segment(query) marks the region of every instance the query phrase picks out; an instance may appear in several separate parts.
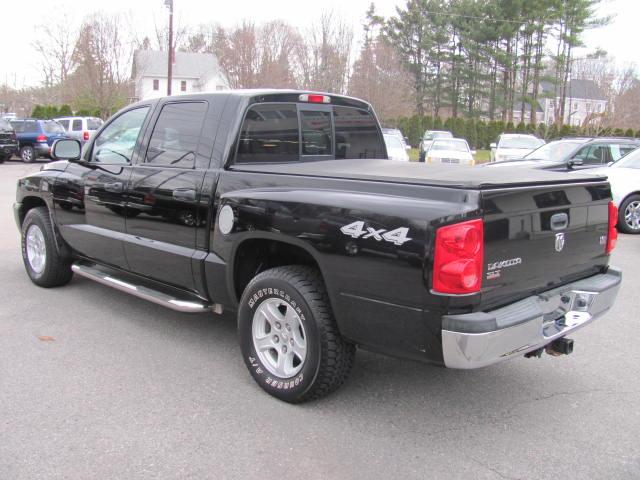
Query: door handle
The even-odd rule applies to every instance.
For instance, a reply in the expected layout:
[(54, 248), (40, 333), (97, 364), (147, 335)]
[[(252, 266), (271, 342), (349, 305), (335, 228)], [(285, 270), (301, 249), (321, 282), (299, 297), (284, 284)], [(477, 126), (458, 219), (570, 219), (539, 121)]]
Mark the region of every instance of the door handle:
[(104, 184), (104, 190), (110, 192), (115, 193), (119, 193), (123, 192), (123, 183), (121, 182), (111, 182), (113, 183), (108, 183)]
[(172, 195), (175, 200), (188, 201), (196, 201), (196, 190), (193, 189), (183, 188), (180, 189), (175, 189), (172, 191)]

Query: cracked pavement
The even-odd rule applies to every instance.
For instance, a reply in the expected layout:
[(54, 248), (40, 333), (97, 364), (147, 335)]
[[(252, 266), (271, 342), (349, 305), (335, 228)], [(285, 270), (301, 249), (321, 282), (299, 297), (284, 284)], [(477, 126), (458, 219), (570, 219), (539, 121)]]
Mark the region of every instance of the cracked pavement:
[(325, 400), (299, 406), (286, 405), (264, 394), (252, 381), (238, 354), (233, 316), (187, 315), (176, 313), (78, 277), (65, 288), (46, 290), (32, 286), (24, 272), (19, 252), (19, 236), (12, 217), (15, 179), (39, 168), (12, 162), (0, 165), (0, 253), (2, 257), (0, 327), (0, 479), (243, 479), (276, 477), (280, 479), (510, 479), (555, 478), (624, 479), (640, 477), (640, 325), (640, 236), (621, 235), (612, 262), (624, 268), (624, 281), (614, 310), (574, 335), (576, 351), (568, 357), (514, 360), (478, 371), (454, 371), (359, 351), (351, 378), (341, 390)]

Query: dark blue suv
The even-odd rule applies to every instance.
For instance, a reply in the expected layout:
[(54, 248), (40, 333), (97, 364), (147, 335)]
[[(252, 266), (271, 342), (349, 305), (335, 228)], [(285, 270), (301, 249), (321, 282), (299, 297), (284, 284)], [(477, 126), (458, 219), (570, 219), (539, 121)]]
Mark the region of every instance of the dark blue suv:
[(33, 162), (39, 157), (50, 157), (51, 146), (55, 140), (63, 138), (69, 138), (64, 129), (60, 124), (53, 120), (22, 119), (10, 120), (10, 122), (16, 133), (19, 144), (19, 154), (23, 161), (27, 163)]

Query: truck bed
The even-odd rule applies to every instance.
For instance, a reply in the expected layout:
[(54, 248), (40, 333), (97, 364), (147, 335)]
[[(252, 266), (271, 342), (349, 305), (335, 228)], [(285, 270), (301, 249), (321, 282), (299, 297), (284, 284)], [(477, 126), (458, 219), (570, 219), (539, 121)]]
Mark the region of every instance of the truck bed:
[(579, 173), (566, 173), (531, 169), (525, 172), (521, 169), (512, 168), (491, 169), (429, 165), (413, 162), (399, 162), (387, 160), (363, 159), (353, 160), (326, 160), (279, 164), (244, 164), (232, 166), (234, 170), (260, 173), (285, 174), (289, 175), (376, 181), (464, 189), (492, 189), (510, 187), (531, 187), (541, 185), (573, 184), (578, 183), (596, 183), (606, 181), (606, 177)]

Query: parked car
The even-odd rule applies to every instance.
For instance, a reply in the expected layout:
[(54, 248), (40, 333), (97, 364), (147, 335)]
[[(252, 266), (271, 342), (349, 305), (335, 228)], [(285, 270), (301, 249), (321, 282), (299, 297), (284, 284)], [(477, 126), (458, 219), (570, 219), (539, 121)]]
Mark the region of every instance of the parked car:
[(445, 131), (427, 130), (424, 134), (422, 139), (420, 143), (419, 152), (419, 162), (425, 162), (426, 152), (430, 147), (432, 142), (437, 138), (453, 138), (453, 134), (449, 131)]
[(640, 146), (640, 139), (612, 138), (600, 137), (596, 138), (570, 138), (553, 141), (540, 147), (524, 157), (524, 158), (486, 164), (487, 167), (513, 167), (532, 168), (559, 171), (568, 171), (588, 169), (602, 166), (620, 159)]
[(619, 160), (606, 167), (590, 170), (589, 173), (593, 173), (597, 175), (606, 175), (610, 183), (614, 202), (618, 208), (618, 228), (625, 233), (636, 234), (640, 234), (640, 149), (636, 149)]
[[(21, 251), (26, 273), (35, 286), (62, 287), (76, 274), (181, 312), (236, 312), (241, 355), (250, 374), (262, 389), (281, 400), (297, 403), (322, 397), (341, 387), (352, 367), (357, 347), (460, 369), (478, 368), (519, 356), (538, 357), (545, 351), (553, 355), (570, 354), (573, 343), (565, 337), (612, 309), (621, 281), (621, 272), (608, 264), (616, 240), (615, 211), (606, 177), (532, 170), (525, 175), (506, 169), (484, 170), (388, 161), (380, 127), (369, 104), (350, 97), (286, 90), (245, 90), (151, 99), (128, 106), (109, 120), (83, 150), (76, 139), (57, 140), (52, 150), (57, 161), (18, 181), (14, 213), (22, 237)], [(89, 291), (82, 300), (102, 302)], [(544, 366), (546, 376), (555, 372)]]
[(14, 129), (8, 120), (0, 119), (0, 163), (2, 163), (6, 160), (10, 159), (13, 155), (17, 154), (19, 150), (19, 144)]
[(524, 134), (501, 134), (496, 143), (490, 143), (491, 150), (490, 157), (491, 162), (508, 160), (513, 159), (520, 159), (545, 143), (546, 142), (532, 135)]
[(473, 153), (465, 139), (451, 138), (440, 138), (433, 141), (430, 145), (426, 153), (426, 162), (429, 163), (455, 164), (460, 165), (474, 165)]
[(382, 128), (382, 133), (385, 135), (393, 135), (399, 138), (399, 139), (402, 143), (405, 149), (408, 150), (412, 147), (408, 144), (408, 140), (399, 129), (393, 128)]
[(87, 142), (103, 124), (103, 120), (97, 117), (62, 117), (54, 119), (63, 126), (69, 137), (79, 140), (83, 144)]
[(383, 136), (387, 151), (388, 158), (392, 160), (403, 161), (410, 161), (409, 156), (407, 152), (407, 147), (401, 139), (395, 134), (391, 134), (383, 133)]
[(10, 120), (11, 124), (15, 130), (19, 145), (19, 154), (22, 160), (26, 163), (34, 162), (40, 157), (49, 157), (51, 148), (55, 140), (69, 138), (64, 129), (60, 124), (53, 120), (23, 119)]

